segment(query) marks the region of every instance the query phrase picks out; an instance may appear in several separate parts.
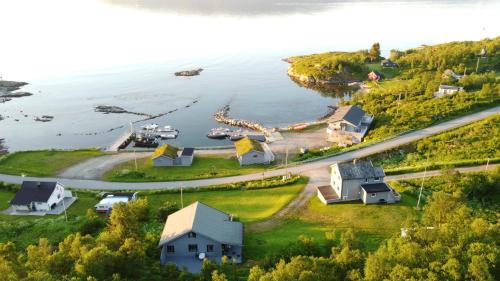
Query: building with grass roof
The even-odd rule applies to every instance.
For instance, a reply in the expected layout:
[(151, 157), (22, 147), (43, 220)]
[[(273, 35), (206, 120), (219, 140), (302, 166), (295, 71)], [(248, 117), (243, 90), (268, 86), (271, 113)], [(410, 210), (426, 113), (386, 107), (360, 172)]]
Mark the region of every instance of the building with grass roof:
[(153, 166), (157, 167), (174, 166), (189, 166), (192, 164), (194, 155), (194, 148), (188, 148), (180, 149), (172, 145), (168, 144), (164, 144), (156, 149), (153, 154), (152, 157), (153, 162)]
[(242, 139), (235, 142), (234, 143), (236, 150), (236, 154), (240, 165), (265, 164), (270, 164), (274, 159), (274, 155), (267, 145), (267, 144), (251, 138), (246, 137)]

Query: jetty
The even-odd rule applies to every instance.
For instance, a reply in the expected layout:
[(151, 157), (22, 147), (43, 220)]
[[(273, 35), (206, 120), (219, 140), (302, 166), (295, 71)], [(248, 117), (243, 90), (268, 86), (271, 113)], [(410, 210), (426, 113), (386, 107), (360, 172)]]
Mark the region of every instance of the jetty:
[(229, 117), (230, 106), (227, 104), (219, 110), (214, 114), (214, 118), (217, 122), (229, 125), (231, 126), (245, 128), (257, 131), (264, 133), (264, 135), (269, 136), (271, 132), (270, 131), (269, 129), (260, 124), (259, 123), (247, 120), (238, 119), (234, 119)]
[(123, 134), (119, 136), (120, 137), (106, 149), (106, 151), (113, 152), (117, 152), (121, 149), (125, 148), (129, 145), (133, 138), (134, 132), (133, 127), (129, 127)]

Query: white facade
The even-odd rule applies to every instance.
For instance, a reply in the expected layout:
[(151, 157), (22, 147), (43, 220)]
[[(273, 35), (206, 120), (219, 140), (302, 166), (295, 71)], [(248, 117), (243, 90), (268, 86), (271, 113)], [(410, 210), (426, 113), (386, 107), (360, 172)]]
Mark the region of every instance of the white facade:
[(63, 186), (57, 183), (52, 193), (48, 199), (48, 200), (44, 202), (40, 202), (32, 201), (31, 203), (24, 205), (11, 205), (14, 210), (19, 211), (49, 211), (56, 206), (64, 199), (65, 195), (65, 190)]

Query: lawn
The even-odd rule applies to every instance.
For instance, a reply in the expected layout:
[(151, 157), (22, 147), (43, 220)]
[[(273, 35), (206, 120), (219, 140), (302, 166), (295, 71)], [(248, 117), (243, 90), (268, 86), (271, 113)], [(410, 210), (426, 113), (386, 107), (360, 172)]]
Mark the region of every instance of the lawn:
[(135, 172), (135, 163), (133, 160), (118, 165), (104, 175), (104, 179), (110, 181), (121, 181), (130, 182), (186, 180), (233, 176), (252, 173), (263, 172), (271, 166), (257, 165), (253, 165), (241, 167), (236, 159), (228, 155), (223, 156), (219, 155), (205, 155), (203, 156), (195, 156), (192, 166), (186, 167), (154, 167), (151, 158), (143, 158), (137, 160), (138, 170)]
[(28, 176), (53, 176), (64, 170), (64, 169), (87, 159), (103, 155), (102, 151), (95, 149), (83, 149), (81, 150), (66, 151), (58, 150), (23, 151), (9, 154), (0, 158), (0, 173), (17, 175), (24, 174)]
[(403, 201), (395, 204), (379, 205), (364, 205), (360, 202), (325, 205), (316, 197), (312, 198), (306, 208), (298, 217), (287, 219), (280, 225), (270, 230), (262, 232), (248, 232), (245, 236), (245, 258), (252, 260), (259, 260), (266, 256), (277, 253), (291, 242), (295, 242), (300, 235), (312, 236), (318, 243), (326, 243), (325, 232), (341, 232), (350, 228), (354, 230), (357, 236), (363, 243), (366, 249), (370, 251), (377, 249), (382, 242), (394, 235), (398, 235), (403, 224), (410, 219), (418, 218), (419, 214), (415, 209), (417, 194), (396, 184), (394, 186), (402, 195)]
[[(184, 206), (198, 200), (225, 212), (237, 215), (243, 223), (265, 219), (274, 214), (295, 197), (303, 188), (308, 179), (302, 179), (295, 183), (285, 186), (265, 189), (247, 190), (207, 191), (184, 192)], [(25, 247), (30, 244), (36, 243), (40, 237), (47, 237), (52, 243), (57, 243), (70, 233), (78, 232), (83, 224), (86, 211), (97, 203), (99, 199), (95, 192), (80, 191), (72, 192), (78, 196), (78, 200), (68, 209), (69, 222), (64, 221), (64, 215), (39, 217), (29, 216), (12, 216), (0, 214), (0, 243), (11, 241), (15, 242), (18, 247)], [(160, 232), (163, 227), (163, 222), (159, 222), (156, 218), (157, 210), (165, 201), (171, 201), (180, 202), (180, 193), (153, 194), (145, 192), (139, 194), (139, 198), (148, 198), (150, 207), (151, 221), (146, 227), (153, 227)], [(2, 210), (8, 207), (8, 201), (12, 199), (15, 193), (4, 189), (0, 189), (0, 206)]]

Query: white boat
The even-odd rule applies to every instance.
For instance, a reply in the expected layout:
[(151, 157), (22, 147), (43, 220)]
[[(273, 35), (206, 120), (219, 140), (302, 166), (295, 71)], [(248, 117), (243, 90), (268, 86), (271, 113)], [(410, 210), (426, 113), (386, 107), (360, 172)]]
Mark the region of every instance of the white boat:
[(169, 132), (173, 133), (176, 132), (177, 134), (177, 130), (172, 127), (173, 126), (167, 125), (165, 126), (156, 130), (159, 132)]
[(158, 124), (148, 124), (141, 127), (141, 128), (145, 130), (157, 130), (159, 126)]
[(176, 133), (163, 133), (159, 135), (161, 137), (159, 138), (166, 139), (173, 139), (177, 138), (178, 134)]

